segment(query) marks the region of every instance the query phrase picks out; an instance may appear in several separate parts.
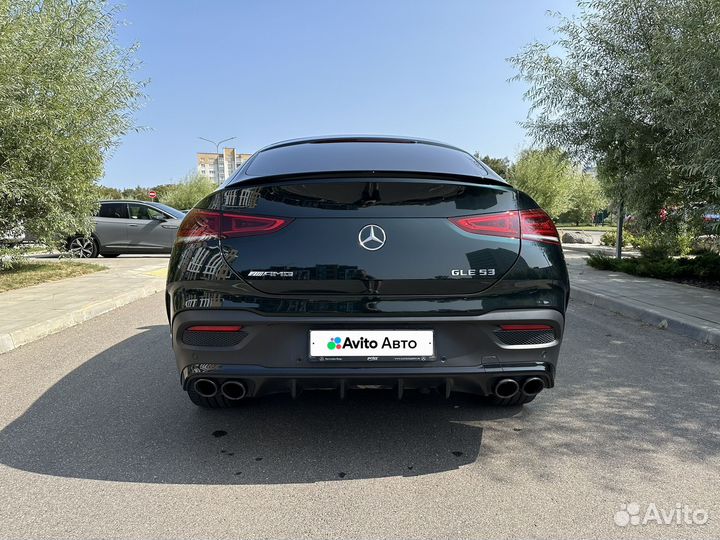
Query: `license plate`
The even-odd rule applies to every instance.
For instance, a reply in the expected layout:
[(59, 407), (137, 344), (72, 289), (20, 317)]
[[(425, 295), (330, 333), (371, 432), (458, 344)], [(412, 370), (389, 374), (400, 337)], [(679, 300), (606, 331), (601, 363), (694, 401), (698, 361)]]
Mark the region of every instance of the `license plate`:
[(310, 356), (317, 358), (341, 358), (360, 357), (367, 360), (393, 358), (426, 360), (434, 356), (434, 335), (432, 330), (356, 330), (352, 331), (342, 330), (319, 330), (310, 332)]

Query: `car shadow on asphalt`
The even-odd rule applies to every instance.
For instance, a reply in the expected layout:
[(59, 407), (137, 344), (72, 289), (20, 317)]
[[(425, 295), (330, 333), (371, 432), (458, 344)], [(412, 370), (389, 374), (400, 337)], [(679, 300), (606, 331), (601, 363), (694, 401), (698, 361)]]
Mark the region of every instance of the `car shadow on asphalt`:
[(483, 422), (500, 420), (522, 414), (522, 409), (484, 406), (477, 397), (455, 394), (448, 400), (438, 394), (422, 395), (410, 392), (399, 402), (390, 392), (374, 391), (350, 392), (344, 401), (334, 392), (306, 392), (294, 401), (287, 395), (268, 396), (230, 410), (205, 410), (194, 407), (181, 389), (165, 326), (153, 326), (95, 356), (57, 382), (32, 404), (27, 411), (0, 432), (0, 462), (14, 468), (54, 476), (130, 482), (192, 484), (280, 484), (402, 476), (414, 476), (453, 470), (476, 461), (482, 448)]

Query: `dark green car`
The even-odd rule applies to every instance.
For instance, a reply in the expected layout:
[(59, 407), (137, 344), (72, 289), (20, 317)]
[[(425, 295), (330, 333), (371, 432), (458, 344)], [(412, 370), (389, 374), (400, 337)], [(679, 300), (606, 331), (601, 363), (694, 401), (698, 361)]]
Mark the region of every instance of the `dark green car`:
[(183, 220), (169, 265), (166, 299), (174, 349), (183, 387), (196, 405), (222, 408), (265, 393), (331, 389), (341, 396), (356, 388), (391, 388), (400, 397), (409, 390), (435, 388), (446, 394), (458, 391), (480, 394), (501, 405), (526, 403), (554, 383), (569, 294), (568, 276), (557, 230), (548, 215), (531, 199), (466, 152), (438, 142), (393, 137), (335, 137), (286, 141), (256, 152), (219, 190), (202, 200)]

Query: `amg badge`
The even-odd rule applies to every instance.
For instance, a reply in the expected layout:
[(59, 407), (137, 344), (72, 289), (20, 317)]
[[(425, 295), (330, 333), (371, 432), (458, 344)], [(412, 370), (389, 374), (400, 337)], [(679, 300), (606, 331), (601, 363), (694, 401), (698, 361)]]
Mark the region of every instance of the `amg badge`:
[(294, 277), (294, 271), (249, 271), (247, 275), (250, 277)]

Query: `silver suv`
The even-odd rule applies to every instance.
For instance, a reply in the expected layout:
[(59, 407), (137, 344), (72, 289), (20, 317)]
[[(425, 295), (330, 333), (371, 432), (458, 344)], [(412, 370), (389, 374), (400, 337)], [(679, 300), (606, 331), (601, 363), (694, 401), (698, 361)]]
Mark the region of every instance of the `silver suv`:
[(98, 214), (94, 217), (95, 231), (89, 236), (75, 235), (67, 241), (67, 250), (73, 257), (90, 258), (99, 256), (114, 257), (124, 253), (132, 254), (151, 253), (170, 253), (174, 243), (178, 228), (185, 214), (177, 209), (158, 203), (129, 200), (101, 200)]

